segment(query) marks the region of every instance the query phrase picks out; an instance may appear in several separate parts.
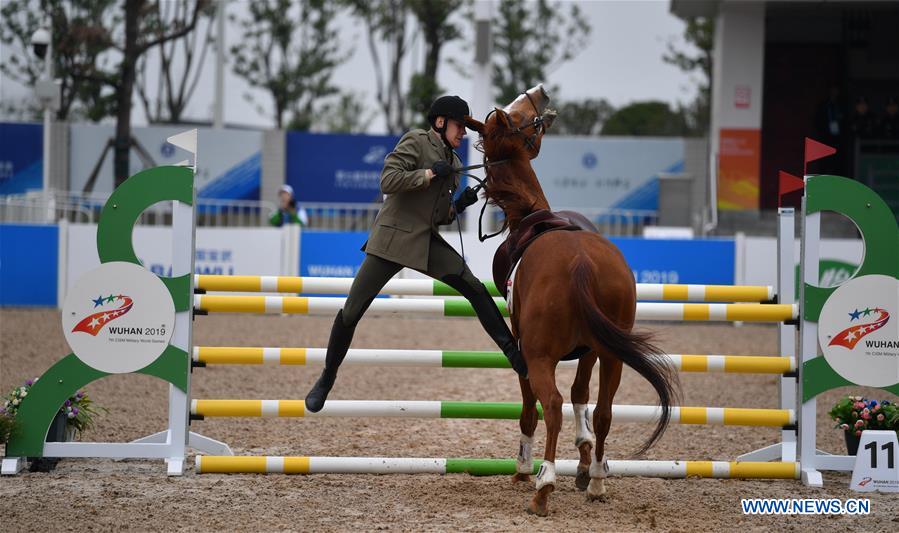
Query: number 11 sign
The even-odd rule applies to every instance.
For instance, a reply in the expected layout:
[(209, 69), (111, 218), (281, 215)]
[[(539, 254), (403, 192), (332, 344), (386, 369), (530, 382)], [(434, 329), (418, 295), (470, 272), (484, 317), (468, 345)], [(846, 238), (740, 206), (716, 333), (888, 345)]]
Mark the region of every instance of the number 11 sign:
[(852, 491), (863, 492), (879, 491), (884, 492), (899, 492), (899, 443), (896, 432), (892, 431), (866, 430), (861, 435), (854, 469), (850, 487)]

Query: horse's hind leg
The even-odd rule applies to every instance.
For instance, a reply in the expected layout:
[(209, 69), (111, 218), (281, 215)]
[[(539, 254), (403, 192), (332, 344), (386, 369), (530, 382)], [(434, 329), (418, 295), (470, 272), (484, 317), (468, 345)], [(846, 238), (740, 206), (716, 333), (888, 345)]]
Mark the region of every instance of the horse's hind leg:
[(575, 483), (578, 490), (585, 490), (589, 482), (589, 469), (593, 448), (595, 444), (595, 436), (588, 423), (589, 412), (587, 406), (589, 398), (589, 392), (590, 379), (596, 359), (595, 353), (587, 353), (579, 359), (576, 376), (571, 388), (571, 400), (573, 405), (576, 429), (575, 445), (579, 452), (579, 462), (577, 468)]
[(516, 473), (513, 477), (513, 481), (529, 481), (533, 468), (533, 461), (532, 457), (533, 445), (533, 438), (538, 421), (538, 415), (536, 407), (536, 398), (533, 392), (529, 381), (520, 377), (518, 377), (522, 395), (522, 410), (520, 418), (520, 428), (521, 432), (519, 449), (516, 464)]
[(593, 417), (593, 423), (596, 436), (596, 444), (595, 453), (589, 469), (590, 480), (587, 490), (587, 498), (591, 500), (599, 499), (604, 501), (606, 497), (606, 488), (604, 482), (607, 475), (607, 469), (604, 460), (604, 453), (605, 441), (611, 425), (613, 400), (619, 386), (622, 372), (622, 362), (609, 354), (600, 359), (600, 377), (599, 396)]
[(536, 484), (537, 492), (528, 507), (529, 512), (545, 517), (548, 513), (547, 503), (549, 495), (555, 488), (555, 461), (557, 442), (562, 423), (562, 406), (563, 398), (556, 386), (555, 379), (555, 361), (551, 362), (545, 359), (536, 360), (532, 357), (529, 362), (534, 361), (538, 364), (531, 365), (529, 372), (529, 380), (534, 393), (543, 406), (544, 418), (546, 429), (546, 437), (544, 458), (537, 475)]

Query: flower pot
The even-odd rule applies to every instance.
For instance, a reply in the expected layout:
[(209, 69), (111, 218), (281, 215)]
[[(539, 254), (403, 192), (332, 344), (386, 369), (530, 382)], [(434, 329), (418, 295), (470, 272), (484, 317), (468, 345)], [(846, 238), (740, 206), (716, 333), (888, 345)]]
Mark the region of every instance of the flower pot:
[(860, 437), (855, 435), (855, 430), (844, 431), (844, 437), (847, 449), (848, 455), (856, 455), (860, 441)]

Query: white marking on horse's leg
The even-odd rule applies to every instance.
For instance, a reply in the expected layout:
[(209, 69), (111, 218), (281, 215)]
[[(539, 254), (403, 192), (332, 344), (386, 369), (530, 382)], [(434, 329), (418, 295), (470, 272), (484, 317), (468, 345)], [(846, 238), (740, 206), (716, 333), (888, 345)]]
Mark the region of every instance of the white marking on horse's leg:
[(533, 446), (533, 438), (523, 434), (521, 434), (519, 448), (516, 465), (516, 472), (522, 474), (531, 474), (533, 470), (532, 450)]
[(597, 462), (595, 455), (589, 468), (590, 482), (587, 488), (587, 496), (591, 499), (603, 499), (607, 491), (605, 486), (604, 481), (607, 476), (609, 471), (607, 460), (605, 457), (601, 462)]
[(590, 465), (589, 474), (591, 478), (603, 479), (608, 477), (609, 469), (607, 460), (605, 457), (601, 462), (597, 462), (595, 455)]
[(541, 465), (537, 475), (536, 484), (536, 488), (538, 491), (547, 485), (555, 486), (556, 479), (554, 462), (544, 461)]
[(590, 420), (590, 414), (586, 404), (573, 404), (576, 427), (576, 436), (575, 445), (578, 449), (584, 442), (589, 442), (593, 448), (595, 446), (595, 436), (588, 423), (589, 418)]

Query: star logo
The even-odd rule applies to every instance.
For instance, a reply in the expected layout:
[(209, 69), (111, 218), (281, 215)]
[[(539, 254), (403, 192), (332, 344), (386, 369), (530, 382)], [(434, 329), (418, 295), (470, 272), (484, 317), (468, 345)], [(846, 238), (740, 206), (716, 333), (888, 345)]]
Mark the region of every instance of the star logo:
[(848, 313), (851, 322), (859, 319), (860, 316), (869, 316), (876, 313), (874, 322), (850, 326), (834, 336), (828, 346), (843, 346), (851, 351), (862, 338), (886, 325), (890, 318), (889, 312), (881, 308), (868, 308), (861, 311), (856, 309), (852, 312)]
[(122, 304), (117, 308), (113, 310), (103, 310), (83, 318), (72, 330), (72, 332), (82, 332), (90, 335), (95, 336), (100, 332), (105, 325), (129, 312), (133, 306), (133, 298), (120, 294), (106, 297), (100, 296), (96, 299), (90, 299), (95, 308), (99, 306), (118, 301)]

